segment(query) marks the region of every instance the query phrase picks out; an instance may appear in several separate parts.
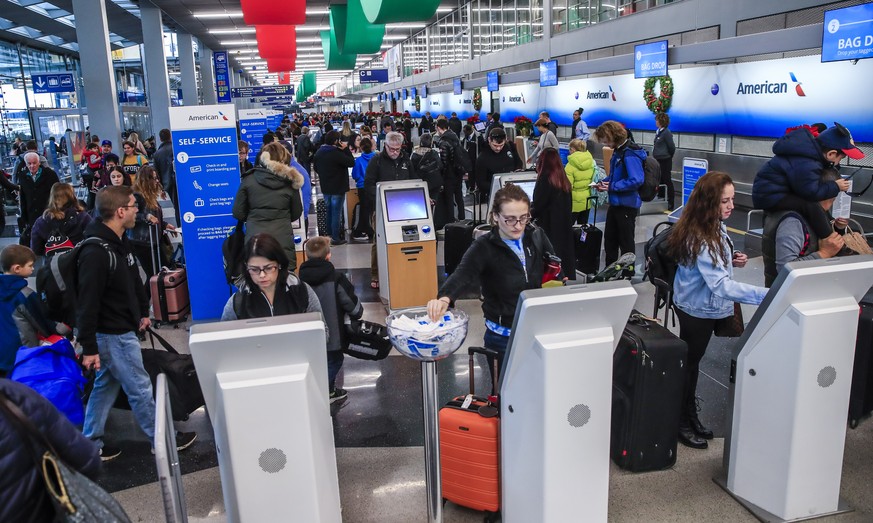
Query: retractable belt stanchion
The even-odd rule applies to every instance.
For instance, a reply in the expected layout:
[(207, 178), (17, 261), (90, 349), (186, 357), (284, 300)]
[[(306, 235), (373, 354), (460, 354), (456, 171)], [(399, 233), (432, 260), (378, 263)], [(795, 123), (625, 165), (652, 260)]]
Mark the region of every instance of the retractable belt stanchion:
[(609, 475), (610, 423), (612, 408), (612, 370), (613, 354), (638, 296), (628, 281), (610, 282), (524, 291), (518, 303), (506, 358), (500, 378), (501, 428), (500, 432), (501, 500), (502, 520), (507, 523), (554, 522), (560, 521), (607, 522)]
[(791, 263), (781, 272), (738, 343), (733, 355), (728, 413), (729, 434), (725, 442), (725, 475), (714, 480), (762, 521), (794, 521), (824, 516), (848, 510), (839, 498), (849, 398), (859, 311), (858, 302), (873, 284), (873, 256), (853, 256)]

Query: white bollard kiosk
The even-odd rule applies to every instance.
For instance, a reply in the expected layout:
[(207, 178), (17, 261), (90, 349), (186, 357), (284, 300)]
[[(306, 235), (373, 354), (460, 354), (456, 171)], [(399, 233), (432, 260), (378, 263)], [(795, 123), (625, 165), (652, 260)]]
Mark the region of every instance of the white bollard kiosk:
[(270, 521), (312, 521), (338, 523), (342, 522), (335, 450), (328, 396), (325, 326), (318, 313), (193, 325), (191, 329), (190, 347), (214, 431), (227, 517), (229, 522)]
[(728, 414), (729, 435), (726, 439), (724, 460), (726, 476), (714, 479), (761, 521), (797, 521), (839, 513), (848, 509), (839, 498), (849, 398), (859, 311), (858, 302), (873, 284), (873, 255), (789, 263), (778, 277), (738, 342), (733, 356)]
[(505, 523), (551, 522), (560, 521), (607, 522), (613, 354), (638, 295), (627, 280), (610, 282), (524, 291), (517, 306), (507, 358), (500, 376), (501, 440), (501, 511)]
[(390, 311), (426, 305), (437, 293), (437, 245), (429, 197), (426, 183), (418, 180), (377, 183), (376, 214), (376, 244), (379, 270), (380, 298)]

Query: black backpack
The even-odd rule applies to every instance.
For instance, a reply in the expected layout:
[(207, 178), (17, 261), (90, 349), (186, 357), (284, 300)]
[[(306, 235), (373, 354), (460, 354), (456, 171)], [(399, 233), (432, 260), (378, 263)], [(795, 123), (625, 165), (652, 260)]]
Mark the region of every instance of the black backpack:
[(239, 220), (237, 224), (231, 231), (227, 238), (223, 241), (222, 248), (223, 266), (227, 283), (232, 285), (242, 274), (245, 262), (244, 259), (245, 236), (244, 221)]
[(81, 242), (71, 250), (54, 256), (47, 260), (45, 265), (36, 272), (36, 285), (37, 293), (47, 309), (47, 314), (50, 319), (65, 323), (71, 327), (75, 327), (75, 322), (78, 299), (78, 263), (82, 250), (88, 245), (100, 245), (105, 250), (109, 257), (109, 279), (116, 269), (117, 263), (116, 254), (105, 240), (95, 237), (90, 237)]
[(69, 215), (63, 220), (52, 219), (50, 223), (51, 229), (45, 243), (45, 256), (48, 258), (71, 251), (76, 246), (70, 237), (74, 230), (77, 219), (77, 215)]
[[(656, 197), (661, 178), (660, 166), (656, 159), (651, 155), (647, 155), (646, 159), (643, 161), (644, 179), (643, 183), (637, 190), (642, 201), (647, 202), (651, 201)], [(624, 160), (627, 154), (627, 149), (642, 150), (637, 144), (631, 144), (625, 151), (622, 160)]]
[(413, 153), (410, 160), (416, 173), (421, 179), (427, 183), (429, 193), (433, 199), (443, 185), (443, 179), (441, 173), (441, 161), (439, 157), (439, 153), (432, 149), (424, 155), (420, 155), (417, 153)]
[(453, 148), (454, 166), (460, 171), (464, 173), (473, 173), (473, 166), (467, 151), (459, 144)]
[(673, 230), (673, 224), (669, 222), (661, 222), (655, 226), (652, 238), (647, 241), (644, 249), (645, 261), (645, 273), (643, 278), (652, 282), (656, 289), (655, 295), (656, 299), (656, 311), (664, 306), (672, 307), (673, 284), (678, 267), (678, 261), (667, 251), (667, 241)]

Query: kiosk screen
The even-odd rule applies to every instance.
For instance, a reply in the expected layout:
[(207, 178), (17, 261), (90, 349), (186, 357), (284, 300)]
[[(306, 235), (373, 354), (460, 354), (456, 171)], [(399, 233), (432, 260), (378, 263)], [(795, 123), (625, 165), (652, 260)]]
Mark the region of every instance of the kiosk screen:
[(428, 218), (428, 202), (423, 188), (415, 188), (413, 189), (405, 189), (389, 190), (384, 192), (388, 221), (392, 222), (412, 220), (420, 220)]
[(511, 182), (518, 186), (525, 191), (529, 198), (531, 202), (533, 202), (534, 194), (534, 189), (536, 182), (534, 181), (525, 181), (523, 182)]

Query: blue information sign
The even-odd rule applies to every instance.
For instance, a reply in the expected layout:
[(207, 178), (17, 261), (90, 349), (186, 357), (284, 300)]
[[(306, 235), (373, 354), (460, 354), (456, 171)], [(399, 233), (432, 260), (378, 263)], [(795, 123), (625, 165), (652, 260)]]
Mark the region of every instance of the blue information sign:
[(821, 61), (824, 62), (861, 59), (873, 57), (873, 3), (866, 4), (834, 10), (826, 11), (824, 16)]
[(34, 93), (36, 94), (74, 92), (76, 91), (73, 73), (37, 73), (31, 75), (31, 79)]
[(682, 195), (682, 205), (685, 205), (698, 179), (708, 172), (708, 161), (704, 159), (686, 158), (683, 160)]
[(359, 83), (388, 83), (388, 69), (363, 69), (359, 71)]
[(462, 80), (457, 78), (453, 80), (453, 94), (456, 95), (461, 95), (462, 93)]
[(406, 100), (408, 96), (408, 92), (406, 88), (402, 88), (401, 91), (402, 98), (400, 99)]
[(487, 72), (487, 91), (492, 92), (499, 90), (499, 76), (497, 71)]
[(178, 194), (188, 275), (188, 282), (193, 320), (212, 320), (220, 318), (225, 303), (231, 294), (225, 279), (222, 258), (222, 244), (236, 222), (232, 215), (232, 208), (240, 177), (237, 144), (236, 118), (233, 105), (174, 107), (169, 109), (175, 160)]
[(274, 131), (279, 127), (284, 116), (284, 111), (279, 111), (274, 110), (270, 111), (267, 117), (267, 127)]
[(645, 44), (635, 45), (634, 64), (635, 78), (644, 78), (662, 76), (666, 76), (668, 73), (667, 54), (668, 44), (667, 40)]
[(410, 90), (410, 95), (412, 99), (415, 99), (417, 95), (417, 89), (416, 87), (412, 87)]
[(426, 84), (421, 86), (421, 98), (427, 98), (427, 88)]
[(231, 87), (230, 80), (230, 72), (228, 58), (228, 53), (225, 51), (215, 51), (213, 54), (213, 62), (217, 96), (218, 103), (232, 103), (230, 91)]
[(273, 85), (271, 86), (255, 86), (236, 88), (231, 88), (231, 94), (233, 98), (245, 98), (271, 96), (294, 95), (294, 85)]
[(267, 116), (268, 110), (264, 109), (249, 109), (247, 110), (239, 110), (239, 117), (240, 135), (242, 139), (249, 144), (248, 160), (254, 165), (256, 156), (262, 145), (263, 141), (263, 137), (266, 132), (267, 126)]
[(540, 80), (540, 87), (556, 86), (558, 82), (557, 67), (557, 60), (550, 60), (552, 61), (541, 62), (539, 66)]

